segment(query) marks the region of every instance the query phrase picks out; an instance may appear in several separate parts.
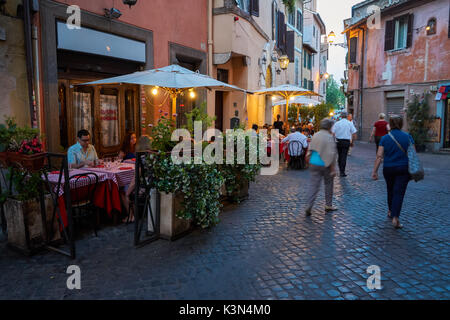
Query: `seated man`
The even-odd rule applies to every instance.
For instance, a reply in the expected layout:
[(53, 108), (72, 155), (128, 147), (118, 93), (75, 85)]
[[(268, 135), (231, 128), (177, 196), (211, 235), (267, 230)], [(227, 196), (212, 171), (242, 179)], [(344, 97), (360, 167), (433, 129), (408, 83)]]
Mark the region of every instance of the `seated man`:
[(96, 151), (93, 145), (90, 144), (90, 134), (87, 130), (83, 129), (78, 132), (77, 137), (78, 142), (74, 145), (69, 148), (67, 153), (69, 169), (73, 168), (77, 169), (86, 166), (94, 166), (95, 162), (98, 158)]
[(292, 156), (301, 156), (303, 153), (303, 149), (306, 149), (308, 146), (307, 137), (300, 132), (302, 128), (295, 129), (295, 127), (291, 128), (291, 132), (287, 137), (282, 140), (282, 143), (289, 143), (294, 141), (298, 141), (302, 147), (297, 150), (293, 151), (296, 154), (291, 154), (291, 150), (289, 148), (289, 155)]

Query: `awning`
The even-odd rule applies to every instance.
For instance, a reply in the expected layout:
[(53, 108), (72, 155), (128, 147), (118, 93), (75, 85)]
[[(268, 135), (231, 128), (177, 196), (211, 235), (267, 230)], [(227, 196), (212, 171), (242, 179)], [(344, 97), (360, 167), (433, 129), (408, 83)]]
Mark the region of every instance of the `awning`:
[(448, 95), (450, 91), (450, 85), (446, 85), (448, 86), (441, 86), (439, 89), (437, 94), (435, 98), (436, 101), (444, 100), (448, 98)]

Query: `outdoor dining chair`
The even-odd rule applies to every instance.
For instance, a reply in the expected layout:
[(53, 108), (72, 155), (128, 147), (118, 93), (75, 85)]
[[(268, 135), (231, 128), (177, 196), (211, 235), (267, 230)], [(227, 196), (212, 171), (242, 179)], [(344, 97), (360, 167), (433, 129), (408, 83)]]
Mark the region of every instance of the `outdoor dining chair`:
[(71, 198), (72, 214), (75, 227), (80, 224), (81, 221), (86, 218), (91, 218), (95, 236), (97, 235), (98, 208), (95, 207), (94, 202), (95, 193), (97, 189), (99, 179), (96, 173), (90, 172), (74, 175), (69, 178), (70, 185), (74, 184), (75, 188), (71, 189)]
[(288, 165), (288, 170), (289, 168), (296, 169), (303, 169), (305, 165), (304, 156), (304, 152), (302, 143), (299, 141), (290, 141), (289, 144), (288, 148), (288, 152), (290, 157)]

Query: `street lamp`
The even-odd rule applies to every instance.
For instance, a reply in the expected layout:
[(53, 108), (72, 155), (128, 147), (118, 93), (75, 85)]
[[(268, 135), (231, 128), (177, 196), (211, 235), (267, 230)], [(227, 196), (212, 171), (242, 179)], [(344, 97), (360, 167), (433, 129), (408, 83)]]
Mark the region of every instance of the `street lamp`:
[(332, 31), (331, 31), (328, 36), (328, 42), (330, 45), (339, 46), (343, 48), (348, 48), (347, 43), (334, 43), (336, 36), (334, 32)]
[(289, 60), (288, 56), (284, 55), (280, 57), (279, 60), (280, 67), (282, 70), (286, 70), (287, 69), (289, 64)]
[(324, 79), (328, 79), (329, 78), (329, 74), (327, 73), (323, 73), (325, 74), (320, 74), (320, 78)]

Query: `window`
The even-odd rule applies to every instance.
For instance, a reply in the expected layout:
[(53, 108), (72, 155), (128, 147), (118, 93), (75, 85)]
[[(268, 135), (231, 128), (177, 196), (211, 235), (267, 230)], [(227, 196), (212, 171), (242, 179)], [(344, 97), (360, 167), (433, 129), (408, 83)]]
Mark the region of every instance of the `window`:
[(386, 22), (385, 39), (385, 51), (394, 50), (398, 50), (411, 47), (412, 43), (413, 25), (413, 14), (409, 15), (405, 15), (392, 20)]
[(314, 91), (314, 82), (313, 81), (309, 81), (308, 84), (308, 90), (313, 91)]
[(259, 16), (259, 0), (235, 0), (237, 6), (242, 10), (250, 14), (255, 16)]
[(296, 57), (295, 60), (295, 84), (298, 85), (299, 83), (299, 64), (298, 57)]
[(312, 54), (309, 54), (308, 52), (308, 65), (307, 67), (310, 71), (312, 68), (312, 56), (313, 58)]
[(100, 95), (100, 115), (101, 137), (102, 146), (107, 147), (111, 147), (120, 145), (119, 126), (119, 121), (118, 98), (118, 91), (115, 89), (102, 89)]
[(272, 4), (272, 38), (277, 44), (278, 38), (278, 10), (276, 1), (275, 0)]
[(299, 10), (297, 10), (297, 27), (296, 25), (297, 30), (303, 33), (303, 15), (301, 11)]
[(436, 18), (432, 18), (428, 21), (427, 26), (427, 35), (432, 35), (436, 34)]
[(349, 58), (350, 58), (349, 63), (356, 63), (357, 61), (357, 52), (358, 38), (356, 37), (352, 37), (354, 38), (350, 38), (350, 50), (349, 48), (350, 53)]
[(295, 11), (291, 12), (289, 12), (288, 15), (288, 22), (291, 26), (295, 27)]
[(130, 89), (125, 91), (125, 131), (128, 132), (136, 132), (135, 123), (136, 119), (135, 118), (135, 98), (134, 91)]
[(308, 87), (308, 81), (305, 77), (303, 80), (303, 88), (307, 89)]
[(307, 55), (306, 51), (303, 51), (303, 59), (304, 57), (303, 67), (306, 68), (307, 66)]

